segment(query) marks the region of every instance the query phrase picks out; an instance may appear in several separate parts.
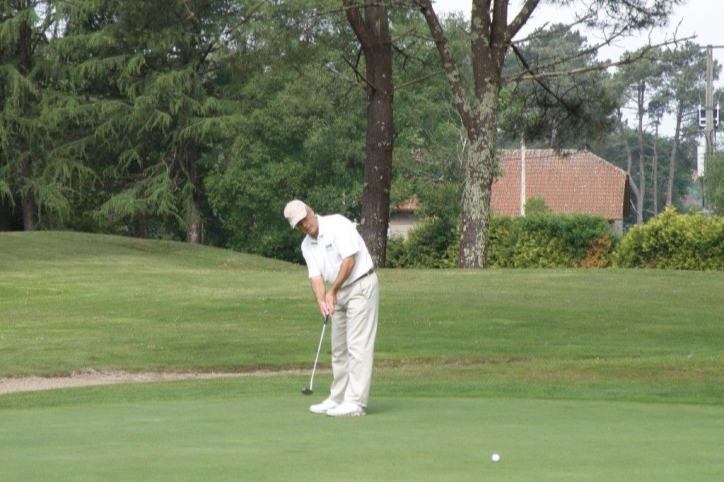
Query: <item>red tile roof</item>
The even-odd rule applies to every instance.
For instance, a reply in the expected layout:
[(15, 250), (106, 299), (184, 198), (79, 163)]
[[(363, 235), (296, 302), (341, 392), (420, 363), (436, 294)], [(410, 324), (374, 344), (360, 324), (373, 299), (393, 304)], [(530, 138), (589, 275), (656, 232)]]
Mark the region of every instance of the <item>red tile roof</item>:
[(412, 197), (400, 203), (396, 204), (392, 206), (392, 211), (398, 213), (414, 213), (418, 209), (419, 203), (418, 199), (416, 194), (413, 194)]
[[(525, 198), (541, 197), (545, 199), (546, 205), (555, 212), (564, 213), (584, 213), (601, 215), (610, 221), (623, 219), (628, 214), (629, 208), (627, 177), (626, 172), (601, 158), (587, 151), (562, 151), (530, 149), (525, 151)], [(494, 180), (492, 188), (491, 209), (494, 214), (514, 216), (520, 216), (521, 176), (521, 150), (501, 150), (499, 168), (500, 176)]]

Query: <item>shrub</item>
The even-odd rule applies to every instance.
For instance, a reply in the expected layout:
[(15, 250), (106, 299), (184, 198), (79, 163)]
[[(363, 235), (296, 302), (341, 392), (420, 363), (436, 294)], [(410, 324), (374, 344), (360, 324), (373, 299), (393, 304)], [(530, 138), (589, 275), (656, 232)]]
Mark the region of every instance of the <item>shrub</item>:
[(611, 253), (617, 240), (613, 235), (607, 221), (601, 217), (583, 214), (546, 214), (519, 218), (494, 217), (491, 221), (489, 263), (491, 267), (536, 268), (593, 267), (601, 268), (611, 265)]
[[(489, 266), (503, 268), (568, 268), (572, 267), (601, 268), (611, 266), (611, 254), (618, 240), (612, 233), (607, 221), (600, 217), (580, 214), (569, 215), (547, 214), (518, 218), (492, 216), (489, 232), (490, 244), (488, 256)], [(457, 227), (438, 218), (427, 218), (408, 232), (408, 238), (397, 237), (389, 241), (387, 252), (387, 266), (394, 268), (452, 268), (457, 265), (459, 242), (459, 231)]]
[(686, 270), (724, 270), (724, 219), (715, 216), (709, 217), (699, 214), (680, 214), (670, 207), (663, 213), (644, 224), (631, 228), (614, 254), (614, 261), (616, 266), (628, 268), (652, 268)]
[(457, 260), (457, 250), (456, 246), (458, 231), (455, 226), (438, 218), (424, 218), (420, 224), (410, 229), (406, 240), (402, 237), (395, 237), (388, 242), (386, 261), (387, 267), (398, 268), (452, 268), (456, 266)]
[(552, 213), (552, 209), (546, 204), (545, 198), (541, 197), (531, 197), (525, 202), (524, 209), (526, 216), (532, 216)]
[(581, 262), (579, 266), (582, 268), (604, 268), (610, 265), (612, 261), (612, 256), (614, 240), (609, 235), (605, 234), (599, 238), (593, 239), (590, 242), (590, 247), (586, 251), (584, 259)]

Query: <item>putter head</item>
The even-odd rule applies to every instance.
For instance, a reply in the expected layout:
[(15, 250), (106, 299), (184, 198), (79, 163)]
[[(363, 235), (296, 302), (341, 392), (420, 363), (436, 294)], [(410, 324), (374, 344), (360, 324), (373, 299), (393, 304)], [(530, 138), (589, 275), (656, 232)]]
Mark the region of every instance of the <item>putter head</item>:
[(304, 387), (301, 392), (305, 395), (309, 395), (313, 394), (313, 390), (307, 387)]

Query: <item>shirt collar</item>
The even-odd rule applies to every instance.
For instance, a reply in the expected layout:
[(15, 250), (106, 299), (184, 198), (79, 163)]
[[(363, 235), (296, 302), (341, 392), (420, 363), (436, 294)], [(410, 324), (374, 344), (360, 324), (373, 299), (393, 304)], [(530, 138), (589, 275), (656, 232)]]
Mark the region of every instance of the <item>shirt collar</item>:
[(321, 237), (325, 235), (327, 230), (327, 225), (326, 220), (322, 216), (316, 215), (318, 222), (319, 228), (318, 237)]

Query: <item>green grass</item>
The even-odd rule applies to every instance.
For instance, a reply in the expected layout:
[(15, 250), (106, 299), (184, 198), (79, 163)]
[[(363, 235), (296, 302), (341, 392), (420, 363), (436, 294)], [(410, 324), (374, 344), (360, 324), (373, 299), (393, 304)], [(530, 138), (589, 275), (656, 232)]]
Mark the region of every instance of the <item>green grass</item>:
[[(724, 469), (721, 448), (724, 420), (718, 407), (558, 401), (481, 399), (380, 398), (364, 419), (335, 420), (306, 413), (305, 398), (240, 397), (234, 400), (193, 400), (77, 406), (62, 409), (13, 411), (3, 430), (13, 433), (13, 440), (0, 454), (4, 480), (213, 481), (345, 480), (350, 481), (476, 481), (480, 480), (591, 481), (629, 480), (665, 482), (717, 480)], [(489, 456), (495, 452), (502, 454), (501, 463), (492, 463)]]
[[(206, 247), (83, 234), (38, 232), (0, 234), (0, 376), (61, 375), (87, 369), (180, 372), (253, 372), (263, 369), (278, 372), (228, 379), (82, 388), (0, 395), (0, 477), (1, 481), (162, 480), (362, 480), (711, 481), (724, 470), (721, 449), (724, 414), (724, 312), (720, 309), (724, 273), (629, 270), (557, 270), (411, 271), (379, 270), (382, 298), (370, 416), (353, 420), (335, 420), (308, 414), (306, 405), (323, 397), (329, 386), (329, 353), (323, 352), (314, 397), (303, 397), (321, 328), (304, 267)], [(504, 458), (496, 465), (488, 458), (496, 451)]]
[[(453, 392), (468, 395), (671, 401), (721, 403), (724, 393), (720, 380), (724, 369), (724, 313), (720, 308), (724, 273), (621, 270), (553, 270), (427, 271), (381, 270), (382, 307), (376, 356), (381, 389), (389, 378), (389, 392), (396, 395), (409, 390), (428, 397)], [(313, 359), (321, 323), (303, 267), (211, 248), (183, 244), (68, 233), (0, 234), (0, 313), (0, 376), (61, 375), (87, 369), (166, 372), (307, 369)], [(405, 383), (396, 382), (396, 374), (403, 374)]]

